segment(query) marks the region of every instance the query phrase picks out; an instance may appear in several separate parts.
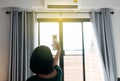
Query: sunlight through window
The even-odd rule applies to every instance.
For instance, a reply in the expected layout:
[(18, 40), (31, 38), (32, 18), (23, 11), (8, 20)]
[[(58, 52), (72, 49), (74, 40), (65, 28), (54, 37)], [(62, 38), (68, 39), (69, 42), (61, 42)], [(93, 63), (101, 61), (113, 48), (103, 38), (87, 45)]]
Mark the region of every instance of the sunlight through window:
[(81, 23), (79, 22), (63, 22), (63, 35), (64, 33), (63, 38), (63, 43), (64, 49), (66, 54), (81, 54), (82, 48), (82, 34)]
[(59, 39), (59, 23), (57, 22), (41, 22), (40, 25), (40, 45), (45, 45), (49, 47), (52, 51), (52, 52), (54, 55), (56, 51), (54, 50), (53, 49), (53, 45), (52, 47), (53, 41), (53, 35), (56, 35), (57, 37), (58, 42), (59, 41), (58, 37)]
[[(39, 22), (38, 25), (39, 25), (35, 30), (37, 35), (34, 35), (37, 37), (34, 37), (36, 41), (37, 40), (39, 39), (40, 40), (36, 43), (36, 45), (39, 41), (40, 45), (45, 45), (49, 47), (52, 50), (53, 56), (56, 52), (56, 50), (54, 50), (52, 45), (53, 43), (53, 35), (55, 35), (57, 36), (57, 40), (61, 42), (62, 40), (63, 49), (65, 52), (65, 53), (62, 60), (64, 63), (63, 62), (64, 74), (64, 81), (83, 81), (83, 48), (82, 33), (84, 37), (84, 38), (85, 58), (85, 75), (86, 81), (104, 81), (103, 74), (103, 72), (99, 55), (98, 54), (96, 51), (95, 43), (96, 43), (94, 30), (91, 22), (80, 22), (82, 21), (76, 22), (64, 22), (61, 18), (61, 20), (60, 22), (56, 21), (58, 22)], [(62, 31), (60, 33), (60, 27), (62, 27)], [(64, 35), (62, 36), (58, 35), (61, 33)], [(82, 27), (84, 31), (82, 32)], [(62, 24), (60, 25), (61, 22), (62, 21)]]

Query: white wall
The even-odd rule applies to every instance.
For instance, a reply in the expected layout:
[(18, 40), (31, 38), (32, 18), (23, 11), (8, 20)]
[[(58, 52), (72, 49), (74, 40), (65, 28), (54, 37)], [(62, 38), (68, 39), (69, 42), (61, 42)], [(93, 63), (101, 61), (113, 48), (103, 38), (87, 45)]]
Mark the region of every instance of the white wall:
[(119, 78), (120, 76), (120, 62), (119, 64), (120, 58), (120, 9), (115, 9), (114, 12), (115, 12), (112, 16), (112, 21), (113, 19), (112, 23), (113, 21), (113, 27), (114, 41), (115, 47), (116, 57), (117, 64), (118, 74)]
[(37, 7), (42, 8), (44, 7), (43, 1), (45, 0), (0, 0), (0, 8), (7, 7), (15, 7), (28, 8), (26, 9), (33, 8), (39, 8)]
[(5, 10), (0, 8), (0, 81), (7, 81), (8, 69), (8, 62), (9, 48), (9, 29), (10, 23), (8, 14), (5, 13)]

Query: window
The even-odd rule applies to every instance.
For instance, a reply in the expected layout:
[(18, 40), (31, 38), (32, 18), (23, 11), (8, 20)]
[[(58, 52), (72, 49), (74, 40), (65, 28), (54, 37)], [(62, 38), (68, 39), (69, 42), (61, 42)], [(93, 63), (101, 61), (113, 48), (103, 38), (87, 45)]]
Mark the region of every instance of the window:
[[(97, 59), (99, 58), (95, 51), (94, 42), (94, 33), (91, 22), (90, 23), (89, 19), (38, 19), (38, 28), (34, 29), (39, 33), (35, 33), (38, 34), (35, 40), (38, 40), (38, 45), (47, 45), (52, 51), (53, 55), (54, 55), (56, 51), (54, 50), (52, 46), (53, 40), (53, 35), (56, 35), (57, 37), (57, 39), (60, 43), (63, 51), (64, 51), (61, 58), (62, 58), (60, 61), (60, 65), (64, 72), (64, 81), (99, 81), (103, 81), (102, 69), (100, 67), (100, 61)], [(97, 76), (96, 74), (97, 72)]]
[(63, 47), (65, 51), (65, 54), (82, 54), (82, 23), (80, 22), (63, 22)]
[(40, 29), (39, 27), (40, 34), (39, 32), (40, 36), (39, 34), (40, 38), (39, 36), (40, 40), (40, 42), (39, 40), (40, 45), (45, 45), (49, 47), (52, 51), (53, 55), (54, 55), (56, 51), (54, 50), (52, 45), (53, 43), (53, 35), (56, 35), (57, 36), (57, 40), (59, 40), (59, 23), (57, 22), (41, 22), (39, 23)]

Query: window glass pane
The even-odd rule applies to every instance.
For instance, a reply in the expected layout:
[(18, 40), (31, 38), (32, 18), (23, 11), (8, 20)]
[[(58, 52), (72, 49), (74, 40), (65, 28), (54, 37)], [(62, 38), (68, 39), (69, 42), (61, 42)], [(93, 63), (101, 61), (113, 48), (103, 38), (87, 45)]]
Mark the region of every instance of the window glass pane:
[(77, 56), (79, 55), (75, 56), (64, 56), (64, 81), (83, 81), (83, 66), (82, 57), (83, 59), (82, 55)]
[(53, 41), (53, 35), (56, 35), (57, 37), (58, 42), (59, 40), (59, 23), (57, 22), (40, 22), (40, 45), (44, 45), (48, 46), (52, 51), (54, 55), (56, 51), (57, 50), (53, 50), (53, 45), (52, 47)]
[(82, 32), (80, 31), (82, 31), (81, 27), (81, 23), (79, 22), (63, 22), (63, 47), (65, 51), (65, 54), (81, 54), (82, 48)]
[(96, 42), (94, 30), (92, 26), (92, 23), (90, 22), (85, 22), (83, 23), (84, 29), (84, 37), (85, 51), (85, 64), (86, 68), (85, 66), (86, 74), (86, 81), (104, 81), (104, 77), (101, 63), (99, 56), (100, 58), (99, 53), (96, 52), (95, 42), (96, 44)]

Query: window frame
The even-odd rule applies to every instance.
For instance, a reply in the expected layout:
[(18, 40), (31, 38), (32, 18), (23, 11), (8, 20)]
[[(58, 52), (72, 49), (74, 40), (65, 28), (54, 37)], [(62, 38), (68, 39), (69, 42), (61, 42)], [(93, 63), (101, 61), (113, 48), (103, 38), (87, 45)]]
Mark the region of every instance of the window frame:
[[(38, 18), (37, 20), (38, 24), (38, 31), (39, 29), (40, 28), (39, 23), (42, 22), (58, 22), (59, 24), (59, 39), (61, 47), (62, 53), (61, 51), (60, 62), (60, 67), (62, 68), (63, 72), (63, 81), (64, 81), (64, 55), (65, 55), (63, 47), (63, 22), (81, 22), (82, 24), (82, 47), (83, 51), (82, 49), (83, 63), (83, 81), (87, 81), (86, 80), (85, 74), (86, 76), (85, 71), (85, 58), (84, 45), (84, 34), (83, 30), (84, 32), (83, 27), (83, 22), (90, 22), (90, 18)], [(38, 32), (38, 43), (40, 46), (39, 42), (40, 44), (40, 35), (39, 37), (40, 33), (39, 31)], [(73, 56), (71, 55), (73, 54), (69, 55), (69, 56)]]

